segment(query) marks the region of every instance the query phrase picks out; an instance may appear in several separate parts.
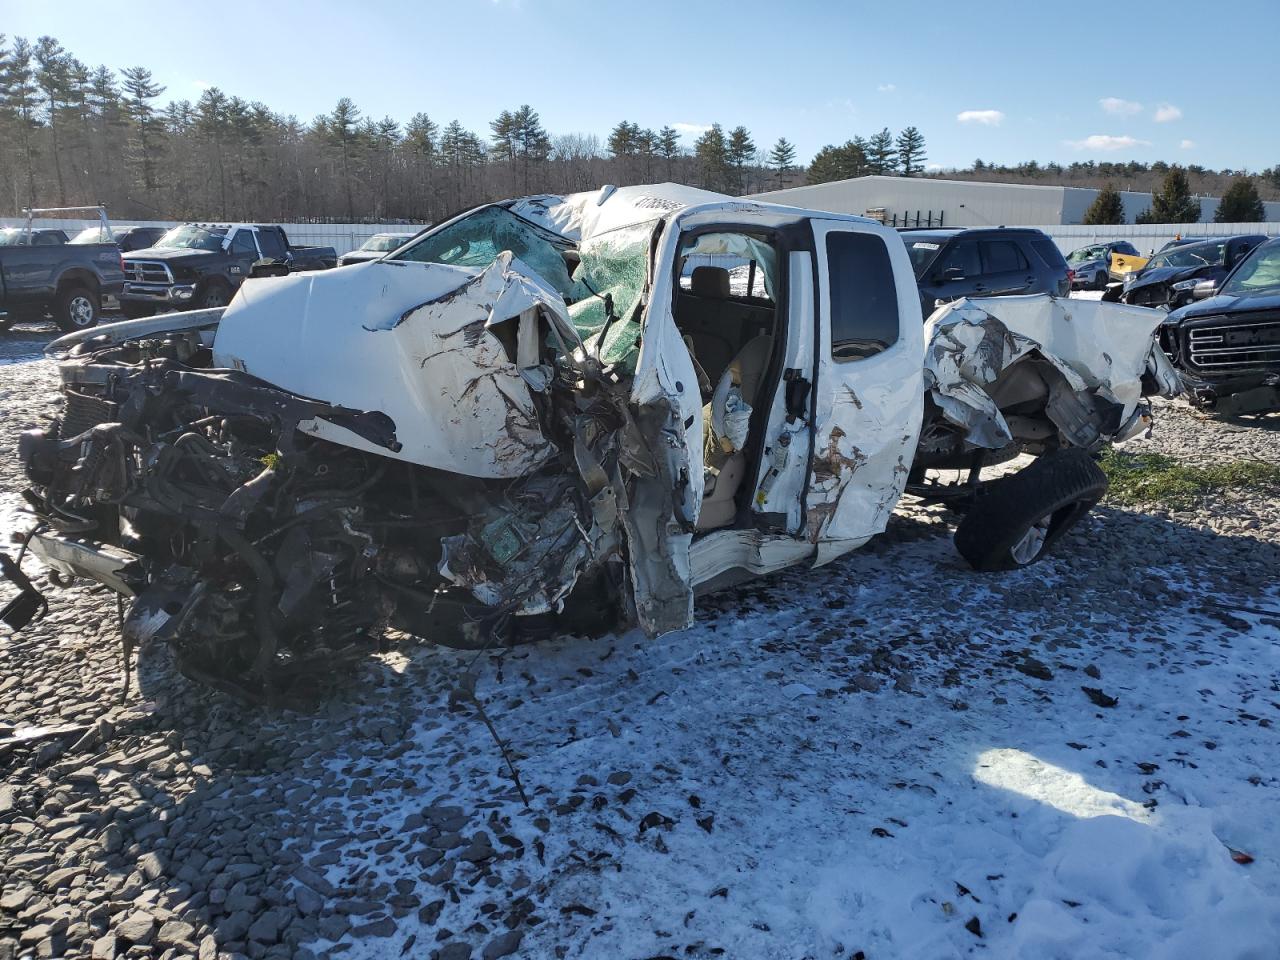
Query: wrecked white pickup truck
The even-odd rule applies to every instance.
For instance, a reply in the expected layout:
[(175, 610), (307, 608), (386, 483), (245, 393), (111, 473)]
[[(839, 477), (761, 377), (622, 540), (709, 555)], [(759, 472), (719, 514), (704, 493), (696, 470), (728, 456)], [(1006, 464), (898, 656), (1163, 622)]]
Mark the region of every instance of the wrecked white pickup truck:
[[(167, 645), (185, 675), (249, 697), (273, 697), (374, 648), (388, 624), (449, 644), (478, 647), (542, 629), (602, 630), (634, 623), (653, 636), (691, 623), (696, 592), (800, 563), (825, 564), (881, 532), (910, 478), (921, 496), (955, 496), (924, 471), (959, 464), (975, 468), (957, 544), (975, 566), (993, 568), (1032, 562), (1101, 495), (1106, 481), (1084, 452), (1144, 426), (1140, 381), (1150, 366), (1158, 311), (1036, 297), (956, 303), (934, 315), (926, 333), (910, 261), (898, 234), (868, 220), (744, 201), (668, 184), (490, 204), (451, 220), (379, 260), (340, 271), (247, 281), (227, 308), (105, 326), (56, 341), (66, 401), (62, 417), (20, 439), (37, 525), (24, 539), (60, 582), (87, 576), (132, 599), (124, 628), (129, 641)], [(975, 451), (1042, 453), (1014, 522), (983, 506)], [(12, 562), (5, 565), (24, 588), (4, 614), (16, 628), (37, 614), (43, 599)]]

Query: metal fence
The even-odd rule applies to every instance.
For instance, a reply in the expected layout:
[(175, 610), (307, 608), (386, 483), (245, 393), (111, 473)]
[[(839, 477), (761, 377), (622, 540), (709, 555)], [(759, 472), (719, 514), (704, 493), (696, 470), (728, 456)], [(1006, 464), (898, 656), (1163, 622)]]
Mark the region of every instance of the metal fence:
[[(332, 246), (339, 256), (357, 248), (375, 234), (387, 232), (415, 232), (425, 228), (427, 224), (384, 224), (282, 223), (291, 241), (300, 245)], [(43, 228), (62, 228), (70, 237), (86, 227), (97, 226), (98, 220), (35, 218), (32, 226)], [(130, 220), (112, 220), (116, 225), (173, 227), (184, 221)], [(0, 218), (0, 227), (25, 225), (25, 218)]]
[(1195, 223), (1183, 224), (1094, 226), (1072, 225), (1052, 225), (1038, 227), (1050, 236), (1064, 253), (1095, 243), (1116, 240), (1128, 240), (1144, 255), (1150, 250), (1157, 250), (1168, 241), (1177, 237), (1200, 236), (1207, 237), (1253, 234), (1273, 237), (1280, 236), (1280, 222), (1265, 223)]
[[(1271, 237), (1280, 236), (1280, 222), (1265, 223), (1204, 223), (1145, 225), (1090, 226), (1074, 225), (1043, 225), (1036, 227), (1050, 236), (1064, 253), (1094, 243), (1112, 240), (1128, 240), (1144, 254), (1149, 250), (1156, 250), (1175, 237), (1196, 236), (1212, 237), (1245, 234), (1261, 234)], [(333, 246), (339, 256), (358, 247), (374, 234), (386, 232), (415, 232), (425, 228), (425, 224), (378, 224), (282, 223), (291, 240), (301, 245)], [(60, 227), (71, 235), (85, 227), (98, 225), (96, 220), (37, 219), (32, 222), (38, 227)], [(941, 216), (934, 218), (931, 211), (917, 218), (914, 214), (909, 218), (909, 226), (942, 226)], [(179, 221), (150, 221), (128, 220), (120, 224), (168, 227), (178, 225)], [(0, 226), (21, 226), (26, 222), (20, 218), (0, 218)]]

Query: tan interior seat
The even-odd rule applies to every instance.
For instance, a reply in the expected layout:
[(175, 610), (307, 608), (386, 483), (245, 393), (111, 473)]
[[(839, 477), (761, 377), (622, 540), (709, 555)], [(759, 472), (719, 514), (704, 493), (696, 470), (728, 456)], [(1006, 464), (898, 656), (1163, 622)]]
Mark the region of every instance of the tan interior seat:
[(724, 422), (725, 404), (732, 386), (736, 386), (745, 402), (754, 409), (772, 352), (773, 337), (763, 334), (747, 342), (730, 362), (718, 382), (711, 401), (703, 408), (705, 480), (704, 496), (696, 530), (714, 529), (732, 523), (737, 512), (735, 497), (744, 479), (746, 467), (745, 453), (717, 434), (715, 424)]

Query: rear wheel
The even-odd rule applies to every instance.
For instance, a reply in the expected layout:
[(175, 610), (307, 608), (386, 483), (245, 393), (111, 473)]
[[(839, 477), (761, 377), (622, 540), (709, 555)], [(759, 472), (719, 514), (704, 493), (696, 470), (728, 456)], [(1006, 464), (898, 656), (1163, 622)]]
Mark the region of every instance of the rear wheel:
[(1105, 290), (1109, 279), (1107, 271), (1101, 269), (1096, 275), (1094, 281), (1094, 289), (1100, 291)]
[(65, 332), (72, 332), (93, 327), (98, 321), (100, 309), (99, 297), (95, 292), (83, 285), (69, 285), (58, 293), (53, 306), (53, 320), (58, 327)]
[(1030, 465), (1012, 476), (993, 481), (981, 490), (974, 504), (957, 528), (954, 540), (957, 549), (974, 568), (983, 571), (1011, 570), (1027, 566), (1046, 556), (1056, 542), (1100, 500), (1107, 488), (1107, 477), (1085, 451), (1072, 448), (1044, 454)]
[(226, 306), (231, 300), (233, 293), (230, 287), (225, 281), (218, 279), (211, 279), (205, 283), (194, 299), (193, 306), (197, 309), (208, 309)]

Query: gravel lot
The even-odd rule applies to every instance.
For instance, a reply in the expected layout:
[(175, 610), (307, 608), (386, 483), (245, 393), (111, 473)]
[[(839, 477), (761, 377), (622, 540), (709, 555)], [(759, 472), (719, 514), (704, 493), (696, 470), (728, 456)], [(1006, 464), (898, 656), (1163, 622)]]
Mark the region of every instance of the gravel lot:
[[(821, 571), (793, 571), (710, 598), (692, 629), (651, 642), (634, 633), (591, 641), (566, 637), (483, 659), (477, 692), (512, 752), (530, 803), (525, 807), (490, 736), (468, 707), (450, 708), (449, 693), (468, 660), (406, 637), (351, 677), (311, 713), (269, 712), (188, 687), (161, 703), (123, 696), (113, 599), (80, 586), (50, 592), (50, 616), (0, 643), (0, 739), (28, 726), (75, 725), (74, 733), (0, 753), (0, 957), (433, 957), (649, 957), (1138, 956), (1166, 933), (1089, 889), (1063, 897), (1072, 939), (1050, 951), (1031, 922), (1044, 858), (1071, 838), (1071, 817), (974, 783), (974, 759), (984, 748), (1015, 746), (1119, 796), (1210, 809), (1221, 848), (1252, 851), (1247, 887), (1270, 905), (1232, 922), (1212, 896), (1150, 907), (1150, 917), (1201, 916), (1205, 930), (1255, 927), (1274, 947), (1280, 891), (1277, 754), (1280, 527), (1275, 491), (1242, 491), (1185, 510), (1098, 508), (1045, 563), (1007, 577), (973, 575), (953, 552), (946, 512), (904, 504), (884, 538)], [(52, 333), (24, 326), (0, 338), (0, 533), (15, 527), (20, 478), (13, 452), (18, 432), (54, 412), (56, 371), (38, 353)], [(1251, 457), (1280, 463), (1280, 422), (1242, 427), (1208, 420), (1175, 403), (1160, 403), (1154, 437), (1130, 445), (1194, 461)], [(1195, 891), (1199, 873), (1166, 858), (1150, 868)], [(1082, 683), (1120, 697), (1114, 709), (1089, 706)], [(858, 881), (830, 870), (836, 860), (858, 864)], [(1016, 832), (1042, 821), (1043, 841)]]

